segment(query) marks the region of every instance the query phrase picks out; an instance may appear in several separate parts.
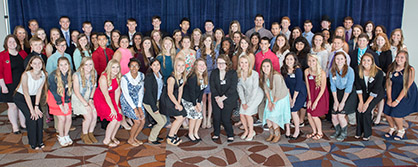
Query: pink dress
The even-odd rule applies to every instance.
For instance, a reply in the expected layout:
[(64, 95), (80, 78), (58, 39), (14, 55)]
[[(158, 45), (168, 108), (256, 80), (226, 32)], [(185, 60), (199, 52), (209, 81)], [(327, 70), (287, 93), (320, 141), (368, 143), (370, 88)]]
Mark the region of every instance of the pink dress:
[[(111, 121), (114, 119), (110, 117), (111, 110), (108, 104), (107, 104), (103, 94), (100, 88), (100, 83), (98, 83), (98, 87), (95, 92), (93, 99), (94, 99), (94, 105), (95, 105), (98, 117), (102, 120), (107, 119), (105, 120)], [(112, 79), (112, 83), (111, 84), (108, 88), (109, 95), (113, 105), (117, 113), (116, 119), (117, 121), (121, 121), (123, 117), (121, 115), (115, 100), (115, 92), (119, 85), (116, 78), (114, 79)], [(106, 73), (102, 74), (105, 75), (107, 77)]]
[[(328, 90), (325, 86), (325, 90), (323, 94), (318, 102), (317, 106), (316, 106), (315, 110), (309, 109), (307, 109), (307, 112), (311, 114), (314, 117), (319, 117), (324, 115), (328, 113), (329, 105), (329, 95)], [(321, 90), (321, 88), (316, 86), (315, 80), (316, 76), (315, 76), (308, 74), (308, 81), (310, 93), (312, 103), (312, 105), (318, 96)]]
[(131, 58), (133, 58), (133, 56), (130, 50), (128, 49), (120, 48), (118, 49), (122, 56), (121, 57), (120, 63), (121, 69), (121, 74), (124, 75), (130, 71), (129, 66), (128, 68), (128, 64)]

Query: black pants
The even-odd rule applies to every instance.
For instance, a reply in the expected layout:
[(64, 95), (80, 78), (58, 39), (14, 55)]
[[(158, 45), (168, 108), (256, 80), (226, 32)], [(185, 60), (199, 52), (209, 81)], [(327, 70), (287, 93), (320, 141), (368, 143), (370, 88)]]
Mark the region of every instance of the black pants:
[[(26, 121), (27, 131), (27, 135), (29, 140), (29, 144), (32, 146), (39, 146), (42, 142), (43, 144), (43, 119), (41, 118), (36, 119), (38, 120), (32, 120), (30, 111), (26, 102), (23, 95), (20, 93), (16, 93), (14, 97), (14, 99), (15, 103), (20, 110), (21, 110), (25, 117)], [(35, 105), (35, 97), (37, 96), (30, 96), (32, 103), (32, 105)]]
[(356, 136), (360, 136), (364, 133), (363, 137), (365, 137), (366, 138), (371, 136), (372, 134), (372, 111), (377, 104), (379, 103), (382, 98), (374, 98), (370, 103), (367, 109), (364, 113), (359, 113), (356, 109), (356, 120), (357, 124), (356, 131)]
[(222, 123), (226, 132), (228, 137), (232, 137), (234, 136), (232, 124), (231, 119), (232, 113), (235, 105), (231, 104), (228, 104), (224, 103), (224, 108), (222, 109), (221, 110), (214, 99), (212, 99), (213, 119), (214, 134), (215, 136), (219, 136), (220, 134), (220, 127), (221, 123)]

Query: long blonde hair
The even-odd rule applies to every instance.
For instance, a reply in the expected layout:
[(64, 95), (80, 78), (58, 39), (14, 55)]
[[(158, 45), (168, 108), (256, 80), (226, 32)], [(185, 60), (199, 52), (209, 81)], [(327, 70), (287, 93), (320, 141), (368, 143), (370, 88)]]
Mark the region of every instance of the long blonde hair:
[(182, 63), (186, 64), (185, 60), (182, 58), (176, 58), (174, 64), (174, 69), (172, 74), (173, 74), (174, 79), (175, 79), (177, 84), (179, 85), (179, 80), (182, 79), (183, 79), (183, 83), (185, 83), (187, 80), (187, 73), (185, 69), (182, 74), (179, 76), (177, 76), (177, 64), (180, 62), (184, 62)]
[(106, 74), (107, 76), (106, 75), (107, 82), (107, 86), (110, 86), (112, 83), (112, 79), (111, 74), (112, 66), (115, 64), (117, 64), (119, 69), (119, 73), (115, 76), (118, 83), (119, 85), (120, 81), (120, 80), (122, 76), (120, 71), (121, 69), (119, 61), (118, 61), (114, 59), (113, 59), (109, 61), (105, 69), (102, 74)]
[[(252, 63), (249, 57), (249, 55), (248, 57), (245, 53), (245, 55), (243, 55), (239, 58), (238, 63), (238, 64), (240, 64), (242, 58), (243, 59), (247, 59), (249, 67), (247, 75), (247, 77), (250, 77), (252, 75), (252, 71), (251, 66)], [(241, 77), (242, 69), (240, 65), (239, 65), (238, 66), (237, 72), (238, 78), (241, 78), (242, 76)]]
[[(315, 76), (315, 83), (316, 87), (320, 87), (321, 85), (321, 81), (323, 76), (321, 75), (322, 71), (322, 69), (320, 65), (318, 56), (314, 54), (308, 54), (308, 59), (310, 58), (314, 58), (316, 61), (316, 65), (315, 67), (311, 67), (309, 68), (313, 68), (315, 69), (315, 73), (312, 74)], [(310, 71), (312, 71), (311, 69)]]
[[(176, 51), (174, 41), (171, 37), (166, 37), (162, 40), (161, 49), (162, 50), (159, 54), (160, 57), (161, 55), (163, 60), (162, 64), (165, 69), (166, 67), (165, 63), (166, 61), (165, 54), (168, 53), (167, 57), (168, 56), (170, 56), (172, 60), (172, 62), (174, 62), (174, 58), (176, 54)], [(164, 43), (166, 40), (170, 41), (172, 46), (170, 50), (166, 50), (165, 46), (164, 48)]]
[(59, 70), (59, 66), (61, 61), (66, 61), (68, 65), (67, 78), (68, 91), (65, 94), (66, 95), (70, 96), (72, 92), (72, 74), (71, 65), (69, 61), (66, 57), (60, 57), (57, 61), (57, 69), (55, 70), (55, 74), (56, 80), (55, 80), (57, 84), (57, 91), (58, 95), (63, 96), (64, 96), (65, 89), (65, 84), (64, 86), (63, 81), (61, 75), (61, 71)]
[[(412, 68), (409, 63), (409, 56), (408, 52), (404, 50), (400, 50), (397, 54), (396, 57), (398, 57), (402, 52), (405, 56), (405, 58), (406, 60), (404, 64), (403, 81), (403, 90), (406, 92), (408, 92), (408, 89), (410, 77), (410, 73), (412, 69)], [(391, 76), (398, 66), (397, 62), (395, 61), (389, 66), (388, 71), (389, 74), (386, 76), (386, 80), (389, 80)], [(406, 93), (405, 95), (406, 97), (408, 93)]]
[(206, 67), (207, 67), (206, 60), (201, 57), (197, 59), (194, 63), (194, 65), (188, 77), (191, 77), (192, 75), (196, 75), (198, 80), (197, 84), (200, 86), (201, 84), (201, 82), (199, 82), (199, 79), (203, 79), (204, 83), (202, 84), (207, 85), (208, 85), (208, 75), (207, 68), (206, 69), (202, 74), (201, 78), (199, 78), (199, 73), (197, 67), (198, 69), (198, 62), (200, 62), (200, 61), (204, 63)]
[(86, 87), (86, 81), (84, 69), (85, 63), (88, 61), (92, 61), (93, 67), (90, 73), (90, 82), (94, 85), (96, 82), (96, 73), (97, 73), (94, 67), (94, 63), (91, 57), (83, 57), (82, 61), (81, 62), (80, 66), (77, 71), (78, 72), (80, 73), (82, 86), (83, 88)]

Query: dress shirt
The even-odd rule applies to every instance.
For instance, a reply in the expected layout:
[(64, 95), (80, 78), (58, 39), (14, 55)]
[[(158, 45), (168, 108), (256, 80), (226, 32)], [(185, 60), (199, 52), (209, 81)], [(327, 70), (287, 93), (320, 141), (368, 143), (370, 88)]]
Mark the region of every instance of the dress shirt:
[(260, 73), (260, 68), (262, 64), (261, 64), (264, 59), (270, 59), (272, 62), (273, 67), (276, 71), (280, 73), (280, 65), (278, 57), (277, 57), (269, 48), (267, 52), (263, 54), (263, 53), (261, 50), (260, 52), (256, 54), (255, 63), (256, 71)]

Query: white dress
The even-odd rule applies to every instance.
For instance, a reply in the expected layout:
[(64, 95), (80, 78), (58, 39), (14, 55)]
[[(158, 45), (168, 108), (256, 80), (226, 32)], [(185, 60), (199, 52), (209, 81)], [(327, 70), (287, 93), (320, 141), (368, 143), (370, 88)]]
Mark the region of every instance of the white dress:
[(259, 76), (257, 72), (253, 70), (252, 69), (252, 73), (250, 77), (248, 77), (245, 81), (241, 76), (238, 81), (237, 89), (241, 103), (241, 104), (247, 104), (248, 106), (247, 110), (243, 109), (242, 105), (240, 107), (240, 114), (249, 115), (253, 115), (257, 113), (259, 104), (262, 102), (264, 94), (262, 90), (259, 86)]

